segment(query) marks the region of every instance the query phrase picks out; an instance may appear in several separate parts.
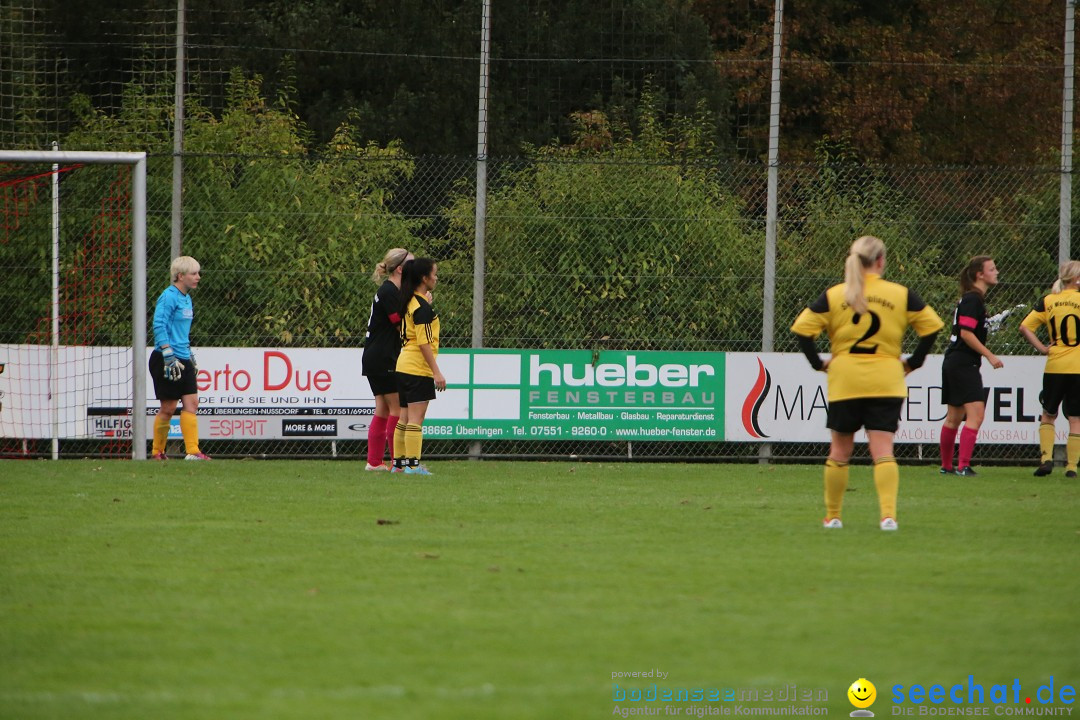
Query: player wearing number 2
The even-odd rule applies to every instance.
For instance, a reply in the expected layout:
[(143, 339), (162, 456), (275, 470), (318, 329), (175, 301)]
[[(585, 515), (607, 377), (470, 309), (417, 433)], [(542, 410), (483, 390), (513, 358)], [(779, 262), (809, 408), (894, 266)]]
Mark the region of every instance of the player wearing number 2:
[[(798, 338), (799, 346), (814, 369), (828, 372), (828, 407), (827, 426), (831, 431), (830, 449), (824, 472), (825, 528), (842, 528), (841, 517), (843, 498), (848, 482), (848, 463), (854, 448), (854, 433), (865, 427), (874, 464), (873, 475), (879, 501), (881, 530), (896, 530), (899, 470), (893, 454), (894, 438), (906, 393), (905, 374), (921, 366), (944, 322), (913, 290), (881, 278), (885, 265), (885, 244), (875, 236), (862, 236), (853, 243), (845, 263), (845, 282), (830, 288), (800, 314), (791, 328)], [(921, 338), (915, 351), (905, 362), (900, 359), (902, 338), (909, 325)], [(818, 354), (814, 340), (824, 329), (831, 343), (831, 358), (823, 361)]]
[[(1080, 408), (1080, 291), (1080, 261), (1068, 261), (1060, 266), (1059, 277), (1049, 294), (1038, 301), (1021, 325), (1020, 332), (1041, 354), (1048, 355), (1043, 378), (1043, 389), (1041, 394), (1042, 412), (1039, 433), (1041, 463), (1034, 476), (1045, 476), (1052, 472), (1055, 434), (1054, 425), (1059, 407), (1063, 403), (1069, 423), (1069, 434), (1066, 446), (1067, 454), (1066, 477), (1077, 477), (1077, 464), (1080, 459), (1080, 416), (1072, 416), (1073, 408)], [(1034, 333), (1042, 324), (1048, 327), (1049, 343), (1045, 346)]]

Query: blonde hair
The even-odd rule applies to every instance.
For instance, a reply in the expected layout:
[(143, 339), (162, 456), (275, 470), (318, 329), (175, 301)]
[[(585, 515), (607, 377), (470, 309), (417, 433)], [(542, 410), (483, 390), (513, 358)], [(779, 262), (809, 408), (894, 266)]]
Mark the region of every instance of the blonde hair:
[(393, 274), (399, 267), (403, 265), (410, 252), (403, 248), (394, 248), (387, 251), (382, 261), (377, 264), (372, 276), (372, 280), (379, 285), (385, 278)]
[(190, 274), (199, 271), (201, 268), (200, 264), (191, 256), (179, 256), (173, 260), (170, 266), (170, 272), (171, 282), (177, 282), (180, 274)]
[(1072, 260), (1062, 263), (1059, 269), (1059, 276), (1051, 288), (1052, 293), (1058, 293), (1062, 291), (1066, 285), (1071, 285), (1080, 278), (1080, 261)]
[(885, 252), (885, 246), (883, 241), (876, 237), (867, 235), (859, 238), (852, 243), (848, 256), (845, 262), (845, 300), (857, 313), (861, 314), (869, 310), (865, 295), (865, 281), (864, 274)]

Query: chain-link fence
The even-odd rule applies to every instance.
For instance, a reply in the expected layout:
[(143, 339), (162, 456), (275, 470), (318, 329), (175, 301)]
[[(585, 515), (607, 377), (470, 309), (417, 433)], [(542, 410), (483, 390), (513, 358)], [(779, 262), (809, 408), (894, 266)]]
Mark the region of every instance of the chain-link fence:
[[(493, 162), (489, 179), (484, 345), (493, 348), (623, 350), (756, 351), (762, 347), (763, 258), (762, 168), (743, 164), (699, 165), (533, 159)], [(186, 159), (185, 251), (201, 259), (205, 273), (196, 298), (195, 346), (230, 348), (361, 348), (372, 292), (370, 269), (388, 247), (406, 246), (440, 261), (438, 300), (445, 348), (471, 347), (475, 197), (467, 158), (288, 159), (208, 154)], [(786, 328), (803, 306), (838, 279), (850, 239), (861, 231), (880, 235), (889, 245), (889, 276), (918, 290), (944, 316), (957, 297), (956, 275), (968, 257), (984, 252), (997, 257), (1003, 280), (989, 298), (991, 310), (1032, 303), (1055, 277), (1057, 173), (1035, 169), (906, 169), (857, 166), (800, 166), (781, 173), (775, 325), (778, 351), (797, 351)], [(130, 306), (127, 216), (131, 209), (123, 180), (100, 168), (80, 168), (64, 174), (61, 189), (62, 266), (64, 278), (61, 344), (112, 346), (128, 343)], [(34, 343), (48, 314), (47, 191), (11, 184), (7, 204), (21, 208), (5, 228), (3, 343)], [(761, 447), (734, 443), (520, 442), (487, 443), (484, 455), (564, 455), (651, 458), (756, 458)], [(150, 161), (148, 199), (148, 298), (153, 300), (168, 283), (170, 203), (169, 157)], [(208, 442), (209, 449), (220, 453), (289, 456), (356, 455), (363, 442), (285, 440), (274, 442)], [(1017, 314), (991, 342), (998, 354), (1029, 353), (1016, 330)], [(819, 455), (818, 446), (773, 444), (772, 458)], [(432, 454), (465, 454), (468, 442), (441, 442), (431, 446)], [(1027, 447), (1001, 446), (997, 458), (1028, 457)], [(39, 167), (25, 174), (35, 183), (50, 176)], [(442, 207), (432, 208), (429, 196), (442, 195)], [(902, 450), (917, 455), (930, 450), (916, 446)], [(84, 453), (82, 442), (66, 449)]]
[[(956, 300), (958, 271), (973, 254), (992, 254), (1001, 269), (1001, 283), (987, 298), (991, 311), (1030, 304), (1051, 285), (1058, 264), (1058, 167), (893, 165), (833, 160), (779, 165), (775, 314), (765, 318), (767, 170), (748, 150), (765, 119), (746, 99), (768, 74), (764, 59), (726, 69), (748, 83), (740, 98), (735, 147), (715, 135), (717, 115), (704, 106), (665, 96), (665, 85), (679, 86), (677, 67), (708, 68), (708, 62), (688, 61), (669, 47), (646, 67), (630, 56), (646, 41), (631, 26), (604, 35), (608, 54), (626, 61), (606, 77), (609, 91), (633, 64), (647, 80), (626, 89), (625, 122), (611, 109), (567, 112), (575, 100), (549, 95), (575, 57), (542, 58), (550, 39), (528, 35), (518, 58), (495, 58), (494, 81), (511, 78), (558, 125), (553, 141), (487, 159), (483, 342), (486, 348), (760, 352), (765, 327), (775, 328), (775, 351), (796, 352), (787, 328), (801, 308), (842, 276), (842, 260), (853, 238), (866, 233), (882, 236), (889, 248), (888, 276), (917, 290), (945, 318)], [(309, 56), (317, 47), (230, 47), (199, 31), (208, 16), (196, 14), (187, 49), (194, 78), (183, 147), (182, 251), (199, 259), (205, 269), (196, 302), (195, 346), (225, 348), (356, 349), (357, 367), (372, 294), (371, 269), (388, 248), (402, 246), (440, 261), (438, 300), (444, 348), (471, 347), (477, 198), (475, 156), (415, 154), (421, 145), (372, 138), (370, 116), (351, 115), (320, 143), (296, 116), (286, 85), (305, 79), (294, 74), (264, 85), (243, 70), (245, 53)], [(172, 95), (171, 57), (149, 34), (141, 41), (156, 48), (140, 55), (128, 39), (124, 45), (149, 71), (110, 91), (112, 108), (64, 106), (52, 95), (13, 93), (14, 79), (0, 71), (0, 97), (13, 112), (0, 130), (17, 146), (59, 132), (64, 149), (148, 149), (148, 288), (150, 304), (167, 284), (173, 216)], [(94, 223), (127, 216), (129, 199), (110, 190), (118, 181), (101, 168), (64, 169), (60, 200), (61, 264), (65, 277), (78, 277), (80, 291), (61, 284), (61, 305), (88, 306), (92, 332), (70, 313), (60, 343), (108, 347), (128, 342), (121, 289), (131, 278), (122, 262), (100, 265), (101, 244), (122, 253), (123, 232), (104, 242)], [(50, 168), (4, 167), (5, 228), (0, 243), (0, 344), (38, 344), (48, 275), (47, 235), (52, 211), (42, 182)], [(822, 445), (775, 441), (769, 445), (738, 443), (497, 441), (482, 444), (482, 456), (750, 460), (819, 458)], [(361, 456), (363, 440), (298, 439), (259, 441), (232, 438), (205, 441), (210, 455)], [(56, 6), (28, 1), (21, 16), (7, 8), (0, 31), (29, 48), (19, 57), (41, 75), (43, 45), (31, 42)], [(430, 106), (432, 130), (475, 121), (475, 103), (461, 103), (452, 119), (447, 106)], [(1018, 313), (990, 341), (997, 354), (1030, 354), (1016, 330)], [(424, 453), (440, 457), (476, 454), (476, 443), (427, 440)], [(62, 454), (126, 454), (122, 442), (62, 444)], [(1033, 447), (979, 446), (982, 461), (1031, 458)], [(425, 62), (458, 66), (456, 75), (475, 77), (476, 62), (421, 53)], [(7, 439), (5, 453), (44, 454), (45, 443)], [(908, 458), (936, 458), (937, 446), (899, 445)], [(416, 53), (380, 56), (379, 67), (414, 63)], [(747, 10), (745, 33), (762, 31), (764, 14)], [(35, 123), (13, 119), (38, 105), (52, 108)], [(495, 112), (492, 137), (514, 121)], [(172, 21), (161, 7), (150, 23), (158, 30)], [(60, 79), (37, 80), (43, 87), (61, 87)], [(69, 78), (56, 64), (48, 72)]]

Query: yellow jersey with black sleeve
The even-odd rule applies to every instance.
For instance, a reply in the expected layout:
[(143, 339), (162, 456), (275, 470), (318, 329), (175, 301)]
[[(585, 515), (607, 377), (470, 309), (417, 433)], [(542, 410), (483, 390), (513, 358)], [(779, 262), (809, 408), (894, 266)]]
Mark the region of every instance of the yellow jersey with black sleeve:
[(402, 348), (397, 360), (396, 372), (425, 377), (433, 377), (433, 371), (419, 348), (424, 345), (430, 346), (435, 356), (438, 355), (440, 326), (439, 319), (430, 302), (424, 297), (415, 293), (407, 307), (401, 326)]
[(1044, 372), (1050, 374), (1080, 374), (1080, 292), (1071, 288), (1058, 293), (1048, 295), (1038, 300), (1021, 324), (1035, 333), (1041, 325), (1046, 325), (1050, 341), (1046, 365)]
[(798, 316), (791, 328), (792, 332), (803, 337), (814, 338), (825, 330), (830, 340), (832, 357), (828, 367), (828, 401), (873, 397), (907, 397), (903, 363), (900, 358), (904, 333), (910, 325), (920, 337), (927, 338), (942, 330), (943, 323), (938, 314), (913, 291), (902, 285), (884, 280), (878, 274), (868, 273), (865, 278), (865, 293), (868, 303), (868, 313), (857, 315), (844, 299), (847, 284), (839, 284), (828, 289)]

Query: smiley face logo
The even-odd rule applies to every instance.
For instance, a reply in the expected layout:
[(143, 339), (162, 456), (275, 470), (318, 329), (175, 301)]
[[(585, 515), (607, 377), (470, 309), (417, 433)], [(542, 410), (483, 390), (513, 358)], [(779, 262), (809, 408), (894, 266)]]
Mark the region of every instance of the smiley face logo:
[[(861, 678), (851, 684), (848, 690), (848, 697), (853, 706), (863, 711), (858, 713), (861, 716), (873, 716), (864, 709), (870, 707), (876, 700), (876, 688), (872, 683), (864, 678)], [(852, 713), (853, 717), (857, 713)]]

